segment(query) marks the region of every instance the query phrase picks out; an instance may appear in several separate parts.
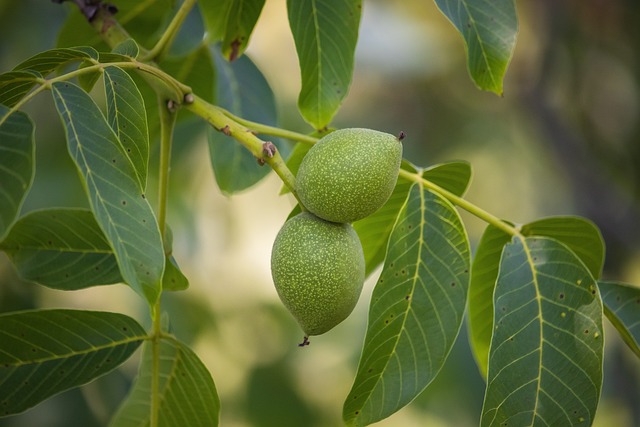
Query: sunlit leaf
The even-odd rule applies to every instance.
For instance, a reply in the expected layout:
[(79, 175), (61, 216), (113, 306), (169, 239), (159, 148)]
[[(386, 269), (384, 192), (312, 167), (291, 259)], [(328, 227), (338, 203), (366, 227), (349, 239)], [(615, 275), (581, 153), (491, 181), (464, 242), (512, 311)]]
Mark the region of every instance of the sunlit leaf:
[(68, 310), (41, 310), (0, 314), (0, 416), (4, 416), (19, 413), (60, 392), (86, 383), (114, 369), (130, 357), (145, 337), (145, 331), (136, 321), (124, 315), (115, 313)]
[(592, 424), (601, 391), (603, 350), (602, 304), (596, 283), (589, 271), (575, 254), (560, 242), (546, 237), (516, 237), (504, 247), (494, 295), (494, 327), (490, 349), (487, 387), (481, 421), (482, 426), (526, 425), (537, 426)]
[(34, 126), (30, 119), (25, 113), (17, 112), (10, 114), (8, 108), (0, 104), (0, 241), (7, 232), (9, 228), (19, 214), (23, 202), (32, 184), (35, 169), (34, 165), (35, 159)]
[(622, 283), (600, 281), (598, 284), (603, 301), (605, 314), (637, 357), (640, 357), (640, 288)]
[(522, 234), (526, 236), (545, 236), (553, 238), (568, 246), (582, 261), (596, 279), (600, 277), (604, 263), (605, 253), (604, 240), (597, 226), (592, 222), (584, 218), (572, 216), (565, 216), (561, 217), (551, 217), (542, 219), (525, 225), (521, 227)]
[(126, 155), (126, 151), (92, 99), (78, 87), (70, 83), (57, 82), (52, 85), (55, 104), (62, 119), (67, 137), (69, 153), (76, 164), (87, 189), (90, 205), (98, 223), (103, 231), (114, 251), (121, 273), (127, 284), (151, 303), (155, 302), (160, 291), (165, 258), (159, 229), (152, 210), (144, 195), (140, 191), (136, 173)]
[(305, 120), (317, 129), (322, 129), (330, 123), (348, 92), (352, 78), (354, 63), (354, 54), (357, 41), (362, 5), (360, 0), (337, 0), (331, 1), (309, 0), (287, 0), (288, 18), (295, 43), (301, 71), (302, 86), (298, 101), (299, 108)]
[(355, 382), (344, 404), (343, 416), (348, 426), (364, 426), (385, 418), (409, 403), (433, 380), (444, 364), (459, 331), (465, 310), (469, 280), (470, 250), (466, 232), (454, 207), (440, 196), (414, 184), (405, 204), (399, 214), (389, 240), (389, 247), (383, 271), (373, 292), (369, 314), (369, 324)]
[(469, 72), (476, 85), (481, 89), (491, 91), (501, 95), (503, 91), (503, 79), (514, 50), (518, 28), (517, 18), (514, 0), (434, 0), (445, 16), (450, 20), (464, 38)]
[(49, 209), (31, 212), (20, 218), (12, 228), (4, 241), (0, 244), (0, 248), (6, 251), (23, 279), (57, 289), (70, 290), (85, 288), (91, 286), (122, 282), (116, 259), (110, 246), (91, 211), (80, 209)]
[[(217, 82), (217, 104), (225, 108), (234, 114), (249, 120), (270, 125), (276, 125), (277, 120), (274, 96), (267, 82), (262, 74), (245, 54), (232, 63), (225, 62), (218, 53), (216, 58)], [(251, 152), (223, 133), (209, 127), (209, 146), (212, 166), (218, 186), (225, 193), (230, 194), (247, 189), (265, 177), (270, 171), (269, 167), (260, 166)], [(278, 148), (284, 157), (288, 151), (286, 145), (277, 139), (269, 138)]]
[(486, 229), (476, 250), (472, 267), (472, 273), (469, 292), (469, 314), (468, 318), (469, 338), (473, 354), (482, 376), (486, 379), (488, 364), (490, 343), (492, 335), (493, 321), (493, 295), (499, 271), (500, 260), (503, 248), (511, 239), (511, 235), (490, 225)]
[(149, 142), (145, 104), (141, 94), (131, 77), (123, 70), (114, 66), (104, 68), (104, 78), (107, 103), (107, 115), (110, 126), (116, 134), (138, 178), (140, 191), (144, 192), (146, 187), (149, 153)]
[(218, 425), (220, 404), (214, 382), (206, 367), (189, 347), (170, 337), (165, 337), (158, 344), (158, 389), (152, 389), (153, 361), (153, 342), (145, 342), (139, 373), (131, 392), (110, 423), (110, 427), (136, 427), (149, 426), (152, 400), (158, 399), (158, 427), (213, 427)]

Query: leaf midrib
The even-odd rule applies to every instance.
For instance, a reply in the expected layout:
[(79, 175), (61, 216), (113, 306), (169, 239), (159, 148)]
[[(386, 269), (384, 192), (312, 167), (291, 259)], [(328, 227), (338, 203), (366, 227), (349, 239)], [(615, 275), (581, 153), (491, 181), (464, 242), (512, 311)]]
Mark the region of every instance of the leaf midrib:
[[(99, 345), (97, 346), (93, 345), (84, 350), (76, 351), (52, 356), (26, 360), (20, 360), (17, 362), (4, 362), (3, 366), (6, 368), (10, 367), (15, 368), (28, 365), (39, 364), (62, 359), (68, 359), (77, 356), (85, 355), (104, 350), (117, 347), (131, 343), (151, 338), (146, 334), (144, 335), (139, 335), (116, 341), (112, 341), (103, 345)], [(6, 335), (21, 341), (25, 341), (25, 340), (17, 336), (5, 332)], [(3, 351), (4, 354), (11, 354)]]
[(532, 273), (532, 282), (534, 286), (536, 295), (536, 301), (538, 308), (538, 315), (536, 318), (539, 324), (539, 353), (538, 374), (535, 380), (537, 383), (536, 387), (535, 402), (532, 414), (531, 426), (538, 412), (538, 407), (540, 402), (541, 380), (543, 365), (543, 345), (544, 340), (543, 331), (542, 300), (539, 281), (538, 282), (537, 272), (533, 258), (526, 242), (526, 238), (522, 236), (518, 236), (522, 243), (524, 251)]
[(485, 49), (485, 45), (479, 35), (478, 26), (476, 22), (471, 13), (466, 0), (462, 0), (461, 2), (469, 18), (469, 22), (473, 30), (474, 34), (482, 53), (482, 57), (485, 64), (493, 86), (494, 88), (496, 85), (496, 80), (494, 74), (490, 65), (489, 65), (487, 53)]
[[(80, 141), (74, 122), (71, 118), (71, 112), (67, 104), (66, 98), (61, 95), (60, 91), (53, 86), (52, 89), (58, 92), (58, 96), (63, 104), (67, 115), (69, 119), (69, 128), (73, 131), (77, 144), (78, 150), (84, 164), (87, 168), (86, 177), (87, 185), (90, 181), (95, 191), (96, 199), (100, 204), (105, 212), (109, 212), (109, 210), (94, 179), (85, 157), (83, 147)], [(107, 219), (109, 224), (117, 235), (120, 248), (125, 258), (129, 258), (129, 254), (121, 234), (117, 231), (118, 227), (114, 222), (110, 214), (106, 214)], [(125, 279), (129, 284), (134, 285), (134, 282), (141, 290), (143, 286), (134, 270), (132, 277), (125, 277)], [(113, 252), (117, 260), (119, 261), (118, 251), (114, 250)], [(128, 275), (126, 271), (122, 271), (123, 276)], [(116, 136), (115, 135), (111, 129), (112, 136)], [(119, 266), (121, 266), (122, 262), (118, 262)]]
[[(410, 298), (409, 302), (405, 311), (399, 331), (400, 331), (396, 336), (392, 351), (389, 354), (381, 371), (381, 373), (375, 381), (375, 385), (371, 387), (367, 397), (360, 408), (362, 409), (382, 380), (384, 372), (386, 371), (392, 358), (391, 356), (395, 354), (403, 331), (404, 331), (409, 312), (411, 311), (411, 303), (414, 298)], [(418, 251), (416, 259), (421, 259), (424, 242), (424, 230), (426, 223), (423, 218), (421, 218), (419, 228)], [(419, 267), (420, 263), (417, 263), (415, 269), (414, 275), (411, 281), (412, 285), (410, 295), (413, 296), (419, 279)], [(425, 207), (425, 199), (423, 190), (421, 184), (415, 184), (420, 186), (420, 211), (424, 213)], [(407, 197), (406, 207), (407, 206), (411, 191), (411, 188)], [(360, 417), (361, 412), (354, 418), (356, 419)]]

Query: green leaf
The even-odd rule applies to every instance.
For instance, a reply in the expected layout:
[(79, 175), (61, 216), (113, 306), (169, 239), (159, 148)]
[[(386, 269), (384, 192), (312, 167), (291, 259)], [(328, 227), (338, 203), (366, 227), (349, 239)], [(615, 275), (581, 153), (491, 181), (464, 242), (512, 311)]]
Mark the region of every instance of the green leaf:
[[(102, 70), (96, 70), (94, 71), (89, 71), (81, 73), (77, 77), (79, 86), (87, 92), (90, 92), (93, 88), (95, 84), (102, 75)], [(86, 61), (82, 61), (78, 67), (78, 70), (81, 70), (85, 68), (90, 67), (94, 65), (92, 62), (84, 60)]]
[(117, 136), (125, 151), (126, 155), (129, 159), (138, 179), (140, 191), (144, 192), (146, 187), (149, 155), (149, 140), (145, 104), (141, 94), (131, 77), (123, 70), (114, 66), (104, 68), (104, 78), (107, 103), (107, 113), (109, 124)]
[(138, 179), (124, 148), (103, 116), (98, 107), (88, 95), (78, 87), (70, 83), (57, 82), (51, 85), (56, 107), (62, 119), (67, 137), (69, 153), (77, 166), (88, 193), (90, 205), (100, 226), (113, 249), (123, 278), (134, 290), (147, 299), (150, 304), (155, 303), (160, 291), (165, 258), (159, 228), (152, 210), (144, 195), (140, 192)]
[(159, 371), (158, 378), (159, 382), (157, 390), (152, 390), (153, 354), (153, 342), (145, 343), (138, 377), (131, 392), (110, 423), (110, 427), (139, 427), (150, 426), (151, 401), (155, 395), (159, 404), (158, 417), (159, 427), (181, 427), (186, 426), (195, 427), (200, 426), (212, 427), (218, 425), (220, 404), (214, 382), (208, 370), (191, 349), (182, 343), (170, 337), (164, 337), (159, 343)]
[[(286, 162), (287, 166), (293, 175), (296, 176), (302, 161), (312, 146), (311, 144), (301, 143), (297, 143), (294, 147), (291, 153)], [(286, 194), (290, 192), (289, 188), (288, 188), (284, 183), (281, 189), (280, 194)]]
[(469, 279), (470, 253), (466, 232), (455, 208), (440, 196), (414, 184), (391, 233), (384, 269), (373, 292), (369, 314), (369, 324), (355, 382), (345, 402), (343, 416), (348, 426), (364, 426), (385, 418), (409, 403), (433, 380), (443, 365), (460, 329), (465, 309)]
[(10, 107), (15, 105), (37, 84), (39, 80), (46, 76), (64, 64), (74, 61), (81, 61), (89, 59), (98, 59), (98, 54), (93, 48), (87, 47), (76, 47), (74, 48), (52, 49), (40, 53), (24, 61), (15, 67), (13, 71), (0, 75), (0, 103)]
[(165, 265), (165, 269), (163, 277), (163, 290), (172, 291), (179, 291), (187, 289), (189, 285), (188, 279), (184, 276), (172, 254), (173, 252), (173, 234), (172, 230), (168, 224), (166, 224), (164, 237), (163, 241), (164, 251), (166, 255)]
[(295, 43), (301, 71), (302, 86), (298, 101), (298, 105), (304, 119), (317, 129), (322, 129), (330, 123), (348, 92), (351, 83), (354, 65), (354, 55), (357, 39), (362, 5), (360, 0), (338, 0), (330, 1), (308, 0), (287, 0), (288, 18)]
[(397, 218), (406, 200), (412, 184), (413, 183), (403, 178), (399, 177), (393, 192), (385, 204), (377, 211), (365, 218), (361, 220), (354, 222), (353, 226), (359, 236), (363, 249), (366, 265), (365, 272), (368, 277), (382, 261), (383, 263), (386, 253), (388, 240), (394, 226)]
[[(216, 58), (217, 82), (217, 104), (234, 114), (249, 120), (270, 125), (276, 125), (277, 120), (274, 96), (267, 82), (262, 74), (246, 55), (231, 63), (224, 61), (218, 54)], [(230, 137), (225, 136), (222, 132), (209, 128), (208, 136), (211, 161), (217, 183), (222, 192), (232, 194), (246, 189), (258, 182), (270, 172), (270, 168), (258, 165), (257, 161), (253, 154), (243, 147)], [(271, 139), (284, 157), (288, 151), (286, 145), (277, 139)]]
[(64, 64), (74, 61), (89, 59), (98, 60), (98, 52), (93, 48), (85, 46), (80, 47), (52, 49), (40, 53), (26, 60), (15, 67), (13, 71), (26, 70), (34, 71), (45, 77), (46, 76)]
[(32, 184), (35, 169), (34, 165), (35, 159), (34, 127), (29, 117), (24, 113), (17, 111), (10, 114), (8, 108), (0, 104), (0, 153), (0, 241), (7, 232), (19, 213), (23, 202)]
[(146, 337), (144, 329), (134, 320), (124, 315), (115, 313), (68, 310), (39, 310), (4, 314), (0, 315), (0, 416), (17, 414), (62, 391), (82, 385), (112, 370), (128, 359)]
[(589, 271), (576, 255), (564, 244), (547, 237), (515, 237), (503, 250), (494, 297), (494, 325), (489, 357), (488, 380), (481, 422), (481, 426), (527, 425), (538, 426), (592, 424), (601, 391), (603, 354), (602, 304), (596, 283)]
[(112, 50), (113, 53), (122, 55), (127, 56), (134, 59), (138, 57), (139, 53), (139, 45), (132, 39), (128, 39), (115, 46)]
[(457, 29), (463, 37), (467, 56), (467, 63), (469, 72), (476, 85), (481, 89), (491, 91), (499, 95), (503, 94), (503, 79), (514, 50), (518, 28), (518, 24), (514, 0), (435, 0), (438, 7)]
[(551, 217), (542, 219), (525, 225), (521, 227), (522, 234), (526, 236), (544, 236), (553, 238), (568, 246), (582, 261), (590, 271), (594, 278), (599, 278), (603, 269), (605, 254), (605, 245), (604, 240), (597, 226), (592, 222), (584, 218), (571, 216), (566, 216), (562, 217)]
[(116, 259), (110, 246), (91, 211), (80, 209), (49, 209), (31, 212), (18, 220), (0, 246), (10, 256), (20, 275), (25, 280), (35, 282), (52, 288), (66, 290), (75, 290), (97, 285), (111, 284), (123, 281), (119, 271)]
[[(411, 183), (410, 181), (400, 177), (392, 194), (384, 206), (371, 215), (353, 224), (358, 234), (362, 244), (365, 257), (367, 275), (371, 274), (376, 267), (384, 260), (388, 239), (399, 212), (406, 199)], [(450, 162), (432, 166), (422, 172), (423, 177), (460, 196), (466, 191), (471, 175), (471, 168), (467, 162)], [(402, 169), (415, 173), (417, 169), (404, 160)]]
[(203, 18), (207, 32), (209, 41), (214, 42), (220, 41), (224, 38), (234, 0), (200, 0), (198, 2)]
[(426, 169), (422, 173), (422, 177), (451, 192), (458, 196), (463, 196), (467, 190), (471, 180), (472, 172), (470, 164), (464, 161), (453, 161), (432, 166)]
[(604, 311), (607, 317), (637, 357), (640, 357), (640, 288), (622, 283), (600, 281), (598, 283), (604, 306)]
[(203, 43), (200, 47), (185, 56), (167, 58), (160, 64), (162, 69), (167, 72), (181, 82), (192, 88), (193, 92), (208, 102), (213, 102), (215, 94), (216, 70), (214, 66), (213, 59), (209, 47)]
[(28, 70), (22, 70), (20, 71), (11, 71), (0, 75), (0, 104), (3, 104), (8, 107), (13, 107), (26, 95), (27, 95), (36, 84), (38, 79), (43, 78), (40, 74), (34, 71)]
[(486, 381), (489, 356), (489, 351), (493, 325), (493, 295), (498, 274), (501, 256), (504, 246), (511, 241), (511, 235), (490, 225), (486, 229), (477, 247), (471, 271), (471, 279), (469, 291), (469, 313), (468, 317), (469, 339), (473, 354), (482, 376)]
[(180, 269), (174, 257), (171, 256), (166, 258), (165, 265), (165, 269), (163, 277), (163, 290), (172, 291), (177, 291), (186, 290), (189, 286), (188, 279), (184, 275)]
[(250, 36), (257, 21), (266, 0), (237, 0), (232, 2), (225, 28), (225, 33), (222, 42), (222, 53), (228, 60), (233, 61), (242, 55), (248, 44)]

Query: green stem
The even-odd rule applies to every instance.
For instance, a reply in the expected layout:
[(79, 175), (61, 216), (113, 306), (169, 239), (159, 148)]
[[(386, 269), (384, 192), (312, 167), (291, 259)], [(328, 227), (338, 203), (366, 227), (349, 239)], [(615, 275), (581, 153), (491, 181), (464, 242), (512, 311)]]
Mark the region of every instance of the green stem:
[(401, 169), (398, 175), (410, 181), (422, 183), (421, 184), (425, 187), (443, 196), (455, 205), (501, 230), (513, 236), (520, 236), (521, 234), (519, 230), (499, 218), (457, 195), (423, 178), (420, 174), (414, 173)]
[(221, 109), (226, 116), (238, 123), (260, 134), (264, 134), (283, 138), (312, 145), (318, 141), (318, 138), (311, 136), (287, 130), (250, 121), (232, 114), (228, 110)]
[[(160, 114), (160, 155), (159, 166), (158, 203), (157, 214), (159, 227), (164, 244), (165, 238), (168, 198), (168, 193), (170, 169), (170, 161), (173, 138), (173, 133), (176, 120), (176, 113), (168, 108), (167, 101), (159, 95), (158, 99)], [(161, 319), (161, 309), (160, 300), (159, 298), (152, 310), (153, 333), (152, 346), (152, 372), (151, 385), (152, 395), (150, 412), (150, 427), (157, 427), (158, 423), (159, 403), (159, 395), (160, 355), (160, 341), (162, 336)]]
[(250, 129), (228, 116), (223, 109), (208, 103), (201, 98), (194, 95), (192, 103), (182, 105), (195, 114), (201, 117), (208, 122), (216, 129), (235, 139), (251, 152), (257, 159), (263, 161), (271, 167), (281, 179), (295, 197), (299, 200), (295, 188), (295, 177), (288, 168), (284, 160), (278, 151), (269, 156), (264, 152), (264, 146), (265, 142), (256, 137), (252, 129)]
[(153, 48), (140, 59), (144, 61), (150, 61), (161, 60), (167, 53), (184, 21), (196, 2), (196, 0), (184, 0), (176, 14), (165, 30), (161, 37)]
[(160, 114), (160, 148), (159, 171), (158, 196), (158, 222), (162, 237), (164, 238), (166, 227), (166, 217), (168, 197), (168, 192), (170, 169), (170, 162), (173, 139), (173, 133), (177, 114), (169, 109), (167, 105), (167, 101), (159, 96), (158, 99)]
[[(103, 40), (112, 48), (125, 41), (132, 38), (122, 26), (119, 21), (115, 19), (113, 15), (109, 9), (100, 7), (90, 23)], [(140, 47), (140, 53), (142, 56), (146, 56), (148, 52), (142, 47)]]
[(90, 66), (71, 71), (65, 74), (48, 79), (34, 79), (33, 81), (41, 85), (26, 95), (12, 107), (9, 110), (6, 115), (0, 117), (0, 125), (3, 124), (7, 117), (16, 111), (20, 110), (23, 106), (41, 92), (45, 90), (50, 89), (52, 84), (57, 82), (69, 80), (82, 74), (99, 71), (109, 66), (116, 66), (125, 69), (134, 69), (143, 73), (143, 77), (152, 77), (152, 79), (147, 78), (147, 81), (159, 92), (178, 101), (182, 101), (185, 94), (191, 93), (191, 88), (183, 84), (155, 66), (134, 60), (130, 61), (107, 63), (96, 63)]

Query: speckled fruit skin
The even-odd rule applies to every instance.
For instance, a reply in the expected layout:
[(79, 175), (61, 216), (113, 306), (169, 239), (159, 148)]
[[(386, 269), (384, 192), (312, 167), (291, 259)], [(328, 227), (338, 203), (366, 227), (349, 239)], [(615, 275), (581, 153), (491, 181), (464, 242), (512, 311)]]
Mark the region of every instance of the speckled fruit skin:
[(350, 223), (368, 216), (383, 206), (392, 193), (396, 183), (402, 157), (402, 144), (399, 139), (390, 134), (368, 129), (351, 128), (334, 131), (323, 138), (311, 148), (301, 163), (296, 180), (296, 190), (303, 205), (311, 212), (328, 221), (344, 223)]
[(280, 299), (296, 319), (307, 336), (318, 335), (326, 332), (344, 320), (351, 313), (359, 298), (365, 277), (365, 262), (362, 247), (356, 232), (350, 224), (340, 224), (325, 221), (308, 212), (303, 212), (287, 221), (278, 233), (273, 246), (271, 261), (272, 276)]

